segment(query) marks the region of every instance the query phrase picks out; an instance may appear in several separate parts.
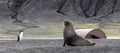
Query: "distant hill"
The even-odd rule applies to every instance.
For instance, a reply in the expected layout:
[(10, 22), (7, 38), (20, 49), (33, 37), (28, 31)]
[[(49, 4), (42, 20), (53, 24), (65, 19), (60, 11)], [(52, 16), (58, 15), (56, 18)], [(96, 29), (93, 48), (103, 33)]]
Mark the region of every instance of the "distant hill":
[[(34, 22), (34, 21), (39, 23), (56, 22), (60, 22), (64, 20), (65, 19), (70, 19), (75, 21), (84, 22), (82, 23), (87, 22), (102, 22), (100, 21), (107, 22), (114, 22), (119, 23), (120, 21), (120, 0), (29, 0), (31, 1), (24, 6), (25, 7), (20, 7), (20, 9), (17, 17), (22, 20), (26, 20), (27, 19)], [(8, 8), (7, 5), (7, 0), (0, 0), (0, 18), (10, 18), (10, 16), (9, 16), (11, 12)], [(25, 3), (27, 1), (25, 0), (20, 0), (23, 2), (19, 3), (18, 1), (19, 6)]]

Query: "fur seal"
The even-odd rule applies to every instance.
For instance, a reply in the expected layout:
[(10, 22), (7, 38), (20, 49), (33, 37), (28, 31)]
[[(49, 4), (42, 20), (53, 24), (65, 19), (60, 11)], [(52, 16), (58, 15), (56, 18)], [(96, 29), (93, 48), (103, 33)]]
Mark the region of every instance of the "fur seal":
[(92, 46), (96, 44), (96, 43), (93, 42), (89, 40), (83, 38), (77, 35), (74, 29), (74, 27), (71, 21), (64, 21), (64, 25), (65, 25), (63, 33), (64, 41), (63, 46), (67, 45), (70, 46)]

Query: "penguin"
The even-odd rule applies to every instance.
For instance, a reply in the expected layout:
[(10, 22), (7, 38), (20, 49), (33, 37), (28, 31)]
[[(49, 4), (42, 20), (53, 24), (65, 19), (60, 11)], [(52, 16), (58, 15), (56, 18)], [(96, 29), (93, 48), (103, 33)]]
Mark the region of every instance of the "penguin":
[(23, 30), (20, 30), (18, 34), (17, 42), (18, 41), (22, 41), (23, 37)]

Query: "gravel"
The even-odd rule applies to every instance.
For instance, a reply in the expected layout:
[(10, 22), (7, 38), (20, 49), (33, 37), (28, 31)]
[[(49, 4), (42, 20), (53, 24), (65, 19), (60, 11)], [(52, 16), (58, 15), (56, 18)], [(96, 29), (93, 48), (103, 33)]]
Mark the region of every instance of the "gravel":
[(96, 45), (94, 46), (81, 46), (69, 47), (71, 46), (62, 47), (63, 41), (62, 39), (26, 39), (22, 40), (21, 42), (19, 42), (15, 40), (0, 40), (0, 53), (119, 53), (120, 51), (120, 39), (90, 39), (95, 42), (96, 42)]

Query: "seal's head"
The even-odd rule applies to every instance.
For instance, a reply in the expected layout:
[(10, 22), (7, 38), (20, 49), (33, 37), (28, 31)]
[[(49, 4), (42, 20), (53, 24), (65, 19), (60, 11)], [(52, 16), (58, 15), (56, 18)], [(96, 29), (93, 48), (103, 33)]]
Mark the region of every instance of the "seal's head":
[(64, 25), (67, 26), (72, 26), (72, 22), (70, 21), (64, 21)]

